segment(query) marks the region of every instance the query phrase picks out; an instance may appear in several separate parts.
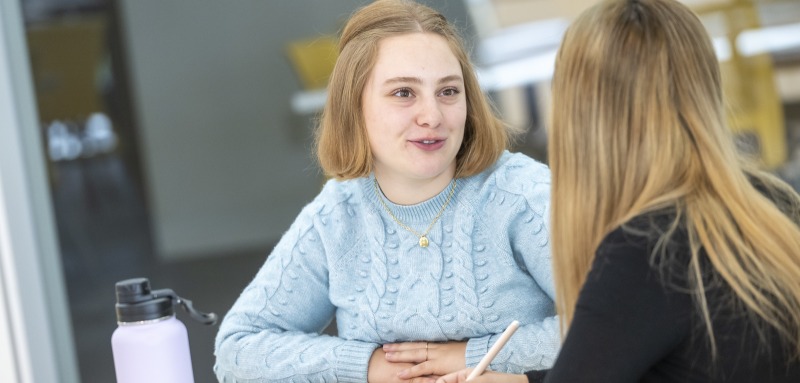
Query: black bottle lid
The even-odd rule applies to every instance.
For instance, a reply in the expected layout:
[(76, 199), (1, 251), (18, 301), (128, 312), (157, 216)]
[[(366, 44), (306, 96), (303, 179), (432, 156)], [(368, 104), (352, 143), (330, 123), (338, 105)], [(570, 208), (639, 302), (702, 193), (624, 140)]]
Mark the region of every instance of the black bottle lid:
[(195, 320), (208, 325), (216, 323), (217, 317), (215, 313), (203, 313), (194, 309), (191, 301), (180, 297), (170, 289), (151, 290), (150, 283), (147, 278), (134, 278), (117, 282), (115, 287), (116, 291), (116, 311), (118, 323), (132, 323), (158, 319), (174, 315), (174, 304), (180, 304)]

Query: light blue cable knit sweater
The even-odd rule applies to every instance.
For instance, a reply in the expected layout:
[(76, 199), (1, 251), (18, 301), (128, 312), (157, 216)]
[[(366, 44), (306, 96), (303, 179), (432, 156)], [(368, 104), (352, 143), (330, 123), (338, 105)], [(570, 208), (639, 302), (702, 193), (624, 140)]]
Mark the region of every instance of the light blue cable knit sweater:
[[(328, 181), (316, 199), (305, 207), (227, 314), (217, 334), (215, 371), (220, 382), (366, 382), (368, 363), (373, 350), (386, 342), (467, 340), (466, 365), (474, 367), (513, 320), (520, 320), (521, 326), (489, 367), (493, 370), (518, 373), (552, 366), (560, 344), (558, 322), (555, 316), (548, 231), (550, 176), (547, 167), (523, 155), (505, 152), (493, 167), (475, 176), (459, 179), (449, 206), (428, 234), (431, 243), (426, 249), (418, 246), (418, 237), (400, 227), (382, 207), (371, 176), (347, 181)], [(397, 218), (420, 233), (426, 229), (448, 197), (449, 187), (431, 199), (409, 207), (387, 203)], [(320, 334), (335, 316), (339, 336)]]

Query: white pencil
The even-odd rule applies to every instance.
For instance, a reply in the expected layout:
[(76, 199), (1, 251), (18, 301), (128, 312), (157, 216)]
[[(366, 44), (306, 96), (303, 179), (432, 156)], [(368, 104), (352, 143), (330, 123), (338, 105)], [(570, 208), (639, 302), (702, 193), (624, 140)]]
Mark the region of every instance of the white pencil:
[(494, 345), (490, 349), (467, 378), (466, 381), (468, 382), (476, 377), (481, 375), (513, 334), (519, 326), (519, 321), (514, 320), (501, 335)]

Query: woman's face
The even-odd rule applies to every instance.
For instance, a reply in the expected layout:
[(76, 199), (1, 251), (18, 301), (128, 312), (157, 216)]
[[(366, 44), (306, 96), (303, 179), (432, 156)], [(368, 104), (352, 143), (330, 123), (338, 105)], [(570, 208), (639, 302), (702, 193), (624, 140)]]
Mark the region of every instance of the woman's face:
[(376, 62), (362, 94), (363, 112), (371, 150), (373, 154), (375, 175), (381, 180), (416, 183), (452, 178), (455, 171), (455, 159), (463, 140), (467, 109), (464, 81), (460, 64), (443, 37), (430, 33), (412, 33), (386, 38), (380, 41)]

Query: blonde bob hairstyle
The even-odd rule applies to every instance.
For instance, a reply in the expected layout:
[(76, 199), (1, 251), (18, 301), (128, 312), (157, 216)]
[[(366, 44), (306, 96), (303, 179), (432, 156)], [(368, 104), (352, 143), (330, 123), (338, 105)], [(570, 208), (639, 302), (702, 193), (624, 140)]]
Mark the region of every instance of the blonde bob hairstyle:
[(460, 63), (464, 81), (467, 104), (467, 113), (462, 146), (456, 156), (456, 176), (465, 177), (479, 173), (494, 163), (509, 145), (509, 133), (506, 126), (498, 119), (492, 106), (480, 87), (472, 65), (461, 40), (453, 26), (439, 13), (430, 8), (411, 1), (397, 0), (378, 0), (356, 11), (351, 17), (344, 28), (339, 41), (339, 55), (328, 84), (328, 96), (316, 134), (317, 157), (320, 165), (326, 176), (341, 179), (349, 179), (366, 176), (373, 170), (373, 160), (362, 111), (362, 93), (376, 60), (379, 41), (387, 37), (413, 33), (433, 33), (443, 37)]
[[(682, 276), (689, 282), (699, 312), (704, 318), (713, 354), (716, 350), (700, 263), (708, 263), (727, 285), (754, 323), (774, 328), (796, 354), (800, 356), (800, 230), (795, 220), (799, 197), (788, 185), (746, 164), (738, 153), (725, 120), (719, 66), (712, 44), (698, 17), (676, 0), (615, 0), (602, 2), (581, 14), (567, 30), (558, 54), (552, 87), (554, 105), (549, 136), (549, 163), (552, 172), (551, 231), (557, 306), (565, 333), (574, 315), (575, 305), (598, 247), (605, 235), (638, 215), (666, 208), (677, 213), (671, 229), (661, 235), (653, 259), (665, 254), (665, 247), (676, 230), (686, 229), (691, 247), (689, 274)], [(756, 189), (751, 182), (762, 186), (773, 196), (777, 196), (779, 206)]]

